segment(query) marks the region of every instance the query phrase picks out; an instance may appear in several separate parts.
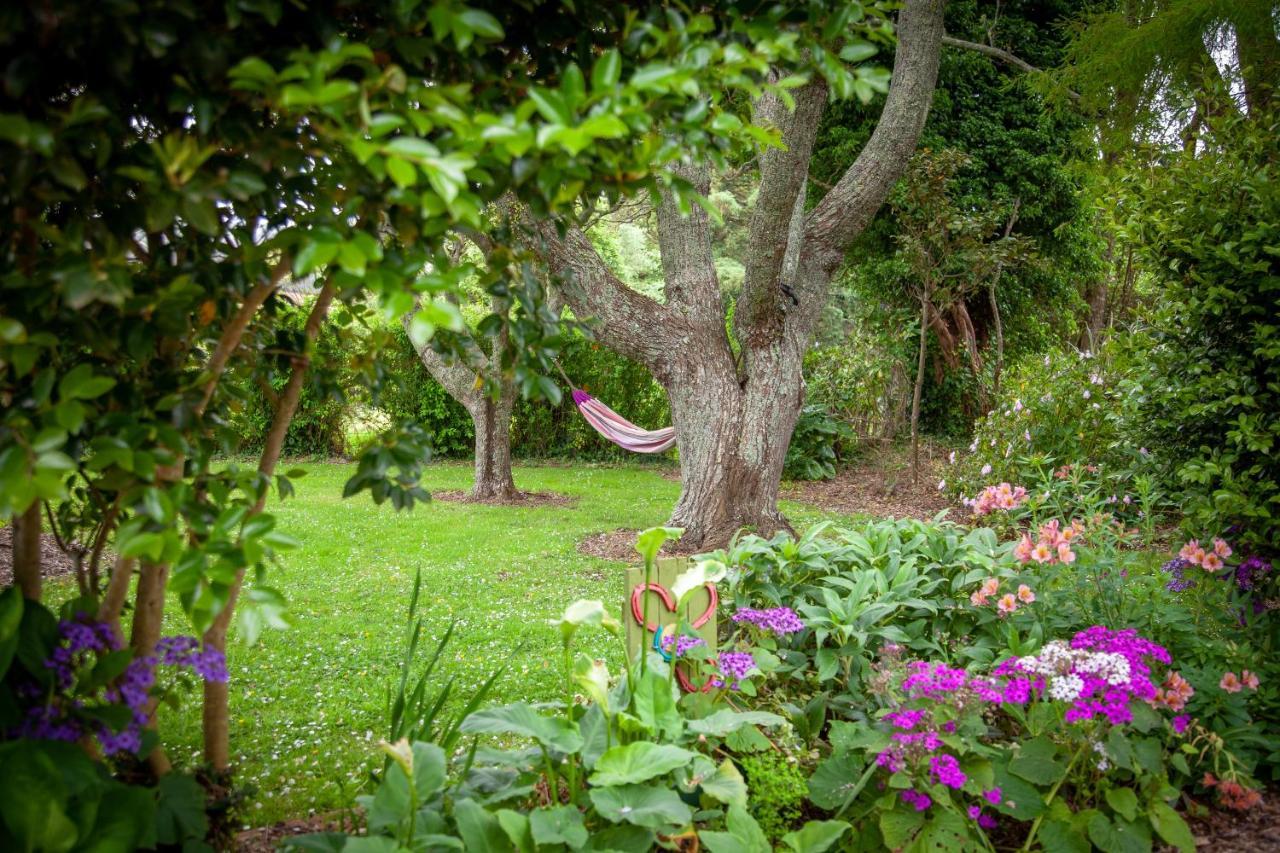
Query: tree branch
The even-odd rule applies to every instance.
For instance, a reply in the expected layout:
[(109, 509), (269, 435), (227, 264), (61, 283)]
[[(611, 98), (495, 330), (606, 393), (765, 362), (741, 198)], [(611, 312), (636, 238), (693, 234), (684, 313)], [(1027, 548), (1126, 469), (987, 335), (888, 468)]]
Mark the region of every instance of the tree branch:
[[(798, 205), (803, 205), (802, 195), (818, 127), (827, 99), (827, 88), (821, 77), (815, 79), (795, 92), (795, 109), (789, 110), (777, 95), (769, 93), (759, 99), (754, 110), (753, 123), (778, 128), (784, 148), (768, 148), (760, 157), (760, 184), (749, 225), (749, 236), (742, 295), (735, 313), (735, 328), (740, 339), (744, 340), (756, 332), (766, 335), (780, 331), (783, 314), (793, 305), (792, 283), (783, 281), (784, 259), (796, 237), (803, 241), (803, 233), (792, 227)], [(799, 247), (792, 247), (793, 256)]]
[(612, 349), (643, 364), (660, 377), (668, 371), (675, 343), (692, 332), (682, 315), (627, 286), (608, 267), (582, 231), (571, 225), (561, 237), (554, 222), (525, 217), (525, 225), (532, 231), (530, 244), (558, 279), (555, 285), (579, 320), (594, 320)]
[[(1042, 73), (1041, 69), (1032, 65), (1009, 51), (990, 45), (958, 39), (950, 36), (944, 35), (941, 40), (943, 45), (977, 52), (992, 57), (1017, 68), (1027, 73)], [(1079, 101), (1082, 95), (1068, 88), (1066, 93), (1075, 101)]]
[(943, 31), (943, 0), (907, 0), (898, 20), (898, 42), (891, 85), (883, 110), (871, 137), (855, 161), (809, 215), (805, 235), (805, 253), (825, 279), (839, 266), (848, 247), (865, 228), (887, 196), (893, 184), (904, 171), (927, 118), (937, 77)]
[[(711, 245), (709, 215), (702, 207), (695, 205), (687, 215), (682, 214), (673, 193), (665, 191), (656, 210), (659, 249), (663, 273), (666, 304), (695, 322), (723, 324), (723, 312), (718, 278), (716, 273)], [(698, 193), (708, 195), (710, 187), (709, 173), (703, 165), (681, 165), (672, 168), (673, 174), (690, 182)]]

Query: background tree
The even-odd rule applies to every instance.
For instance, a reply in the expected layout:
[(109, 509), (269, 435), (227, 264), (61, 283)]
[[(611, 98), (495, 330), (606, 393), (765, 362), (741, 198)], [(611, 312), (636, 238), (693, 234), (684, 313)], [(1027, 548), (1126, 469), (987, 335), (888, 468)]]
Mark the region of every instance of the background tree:
[[(640, 294), (617, 278), (581, 230), (544, 220), (531, 222), (546, 260), (562, 281), (563, 297), (578, 317), (597, 321), (601, 341), (650, 368), (669, 396), (681, 461), (682, 491), (669, 523), (686, 529), (681, 545), (697, 548), (721, 542), (746, 525), (768, 533), (786, 525), (776, 503), (786, 449), (803, 401), (802, 361), (827, 299), (831, 277), (844, 261), (845, 251), (870, 220), (904, 168), (927, 116), (937, 71), (942, 31), (942, 3), (938, 0), (912, 0), (899, 15), (893, 79), (880, 120), (857, 159), (812, 209), (806, 209), (804, 192), (816, 135), (829, 96), (826, 82), (815, 80), (794, 90), (794, 110), (779, 95), (767, 94), (755, 103), (756, 124), (775, 128), (784, 147), (768, 147), (758, 156), (759, 198), (751, 213), (743, 286), (728, 324), (712, 250), (710, 214), (672, 190), (655, 205), (664, 279), (663, 301)], [(851, 28), (851, 20), (834, 32), (847, 32), (842, 56), (853, 61), (871, 55), (882, 28)], [(711, 164), (691, 156), (672, 172), (686, 185), (704, 196), (710, 190)], [(863, 66), (841, 94), (871, 96), (882, 75)], [(735, 121), (724, 114), (711, 116), (711, 126)]]

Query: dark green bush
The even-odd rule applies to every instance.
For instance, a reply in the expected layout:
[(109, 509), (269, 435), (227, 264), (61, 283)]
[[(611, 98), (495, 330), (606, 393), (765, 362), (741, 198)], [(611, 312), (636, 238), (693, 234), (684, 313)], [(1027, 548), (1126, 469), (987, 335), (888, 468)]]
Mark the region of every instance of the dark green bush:
[(1174, 460), (1174, 476), (1189, 527), (1202, 537), (1239, 527), (1238, 540), (1270, 551), (1280, 548), (1280, 330), (1280, 169), (1280, 135), (1275, 121), (1230, 119), (1214, 135), (1203, 153), (1179, 158), (1150, 183), (1135, 190), (1142, 195), (1144, 239), (1152, 256), (1151, 268), (1164, 279), (1145, 376), (1136, 385), (1139, 441)]
[(845, 423), (837, 419), (823, 405), (811, 404), (805, 406), (797, 423), (784, 462), (784, 476), (791, 479), (804, 480), (832, 479), (836, 473), (836, 466), (840, 460), (839, 450), (842, 441), (847, 442), (852, 438), (852, 431)]

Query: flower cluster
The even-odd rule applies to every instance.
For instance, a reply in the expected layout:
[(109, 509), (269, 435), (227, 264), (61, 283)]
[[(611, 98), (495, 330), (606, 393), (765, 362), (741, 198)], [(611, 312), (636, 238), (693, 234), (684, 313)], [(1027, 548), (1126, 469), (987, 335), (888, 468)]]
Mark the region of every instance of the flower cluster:
[(1172, 592), (1179, 593), (1195, 587), (1196, 581), (1185, 576), (1186, 570), (1194, 566), (1191, 562), (1180, 557), (1176, 557), (1162, 565), (1161, 571), (1172, 576), (1165, 587)]
[(1233, 810), (1244, 811), (1254, 807), (1260, 803), (1262, 798), (1260, 792), (1245, 786), (1234, 780), (1218, 779), (1211, 774), (1206, 772), (1202, 781), (1205, 788), (1216, 788), (1218, 795), (1219, 804)]
[(1015, 559), (1024, 564), (1034, 561), (1041, 564), (1063, 563), (1068, 564), (1075, 562), (1076, 555), (1071, 546), (1073, 541), (1079, 537), (1085, 530), (1083, 523), (1074, 519), (1069, 527), (1062, 528), (1058, 520), (1054, 519), (1040, 526), (1037, 540), (1033, 543), (1030, 533), (1024, 534), (1014, 550)]
[(1244, 668), (1238, 678), (1233, 671), (1226, 672), (1222, 677), (1218, 686), (1227, 693), (1239, 693), (1245, 688), (1256, 691), (1260, 685), (1260, 681), (1256, 674)]
[(674, 657), (682, 657), (695, 648), (706, 645), (702, 638), (685, 635), (667, 635), (662, 638), (661, 643), (664, 651), (671, 652), (674, 645)]
[(730, 617), (735, 623), (751, 625), (764, 632), (774, 633), (779, 636), (798, 632), (803, 630), (805, 626), (795, 611), (788, 607), (777, 607), (768, 609), (740, 608)]
[[(27, 707), (15, 734), (20, 737), (75, 742), (86, 736), (95, 736), (107, 756), (138, 752), (142, 744), (142, 730), (149, 718), (152, 688), (155, 683), (157, 664), (193, 670), (207, 681), (227, 681), (227, 671), (222, 653), (214, 649), (200, 650), (197, 641), (190, 637), (162, 638), (157, 645), (158, 656), (136, 657), (129, 661), (121, 674), (107, 685), (88, 690), (82, 689), (82, 677), (91, 673), (102, 658), (122, 650), (122, 643), (108, 623), (79, 618), (60, 622), (58, 630), (60, 640), (44, 664), (53, 674), (55, 692), (51, 696), (34, 682), (19, 684), (14, 691)], [(129, 712), (128, 722), (118, 731), (107, 725), (95, 710), (106, 706), (120, 706)]]
[(1252, 555), (1242, 560), (1237, 567), (1235, 577), (1238, 588), (1243, 591), (1251, 590), (1260, 583), (1272, 570), (1274, 564), (1256, 555)]
[[(1166, 708), (1175, 712), (1183, 710), (1186, 704), (1195, 693), (1194, 687), (1179, 673), (1170, 670), (1161, 686), (1156, 692), (1153, 702), (1153, 706)], [(1179, 725), (1175, 718), (1175, 729)], [(1186, 728), (1184, 723), (1181, 728)]]
[(1154, 704), (1159, 690), (1152, 681), (1148, 658), (1169, 665), (1170, 657), (1164, 648), (1140, 636), (1131, 629), (1113, 631), (1102, 626), (1095, 626), (1075, 635), (1069, 644), (1062, 641), (1054, 641), (1045, 645), (1038, 654), (1008, 660), (994, 671), (999, 675), (1021, 672), (1046, 678), (1048, 697), (1071, 704), (1064, 717), (1069, 723), (1103, 717), (1114, 726), (1132, 721), (1131, 701), (1138, 700)]
[(1210, 572), (1217, 572), (1225, 566), (1225, 559), (1231, 556), (1233, 552), (1228, 543), (1219, 537), (1213, 540), (1211, 549), (1207, 549), (1201, 546), (1197, 540), (1193, 539), (1187, 542), (1179, 551), (1179, 558)]
[(712, 686), (717, 687), (723, 687), (727, 686), (731, 689), (738, 689), (740, 682), (757, 666), (751, 652), (734, 652), (730, 651), (721, 653), (718, 657), (717, 665), (722, 677), (712, 679)]
[[(985, 487), (976, 499), (965, 498), (963, 502), (965, 506), (971, 508), (975, 516), (983, 516), (999, 510), (1012, 510), (1023, 504), (1027, 499), (1027, 490), (1021, 486), (1014, 487), (1009, 482), (1003, 482), (997, 485)], [(984, 476), (990, 470), (984, 470)]]
[(997, 597), (996, 606), (998, 612), (1002, 617), (1011, 614), (1017, 610), (1020, 604), (1031, 604), (1036, 600), (1036, 596), (1029, 586), (1025, 584), (1019, 584), (1016, 593), (1006, 593), (999, 596), (1000, 582), (998, 578), (988, 577), (979, 588), (970, 595), (971, 604), (978, 607), (986, 606), (992, 597)]

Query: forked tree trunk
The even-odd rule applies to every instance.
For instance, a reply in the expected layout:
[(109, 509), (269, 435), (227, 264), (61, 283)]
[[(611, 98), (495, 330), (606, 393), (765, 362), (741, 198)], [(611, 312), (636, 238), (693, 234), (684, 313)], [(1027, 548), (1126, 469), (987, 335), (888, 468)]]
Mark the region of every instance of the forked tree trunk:
[[(680, 456), (683, 488), (669, 523), (686, 529), (680, 546), (697, 550), (718, 546), (744, 526), (766, 535), (788, 526), (776, 505), (783, 464), (804, 396), (802, 360), (828, 296), (831, 278), (906, 166), (925, 121), (935, 85), (943, 27), (943, 0), (907, 0), (897, 22), (899, 39), (891, 86), (880, 120), (857, 159), (812, 210), (804, 210), (804, 189), (816, 133), (828, 95), (821, 78), (793, 90), (794, 111), (769, 92), (755, 104), (754, 124), (776, 128), (784, 145), (759, 154), (760, 184), (750, 222), (743, 286), (733, 316), (734, 347), (728, 336), (706, 212), (697, 206), (684, 215), (669, 195), (656, 208), (665, 297), (661, 303), (630, 288), (611, 271), (580, 230), (526, 217), (539, 251), (557, 277), (557, 285), (577, 317), (596, 322), (603, 343), (648, 367), (668, 393)], [(705, 195), (711, 186), (705, 164), (684, 162), (671, 171)]]
[(515, 399), (514, 389), (504, 387), (502, 395), (497, 401), (479, 393), (467, 405), (475, 430), (474, 484), (471, 495), (480, 500), (500, 500), (515, 497), (518, 493), (514, 483), (512, 467), (510, 425)]

